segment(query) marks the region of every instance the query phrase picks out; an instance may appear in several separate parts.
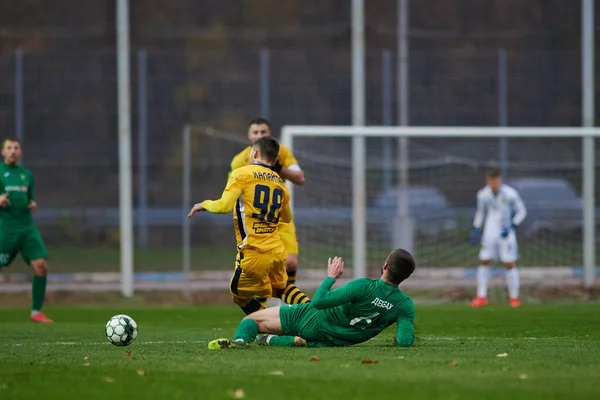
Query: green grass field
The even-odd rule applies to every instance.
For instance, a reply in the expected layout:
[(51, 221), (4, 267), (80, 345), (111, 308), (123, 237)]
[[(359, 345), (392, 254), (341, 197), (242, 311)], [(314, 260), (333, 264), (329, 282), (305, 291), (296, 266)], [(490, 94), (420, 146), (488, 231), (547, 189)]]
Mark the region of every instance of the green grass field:
[[(101, 248), (61, 247), (53, 246), (48, 248), (52, 272), (119, 272), (120, 258), (119, 248)], [(421, 266), (458, 266), (463, 267), (476, 266), (478, 250), (467, 243), (451, 244), (445, 242), (418, 246), (415, 252), (415, 256)], [(582, 252), (581, 245), (526, 245), (521, 247), (519, 266), (565, 266), (580, 265)], [(182, 271), (182, 249), (152, 249), (135, 249), (135, 271)], [(235, 257), (235, 249), (230, 246), (196, 246), (191, 251), (192, 270), (231, 270)], [(334, 255), (342, 255), (351, 265), (352, 257), (352, 248), (347, 246), (305, 246), (300, 248), (300, 268), (322, 268), (324, 260)], [(372, 248), (367, 249), (369, 260), (375, 267), (387, 256), (389, 248)], [(19, 257), (9, 271), (29, 271)], [(600, 246), (597, 246), (597, 259), (600, 259)]]
[[(224, 399), (235, 398), (258, 399), (497, 399), (596, 399), (600, 397), (600, 388), (596, 380), (600, 371), (600, 304), (570, 304), (565, 305), (525, 306), (516, 310), (503, 306), (472, 310), (465, 306), (417, 306), (417, 343), (412, 349), (391, 348), (394, 332), (391, 328), (370, 342), (350, 348), (312, 349), (251, 348), (210, 351), (206, 349), (207, 341), (219, 337), (231, 336), (242, 315), (238, 309), (227, 306), (168, 308), (135, 308), (123, 307), (89, 308), (47, 308), (47, 314), (58, 322), (47, 325), (35, 325), (27, 322), (27, 309), (0, 309), (0, 399)], [(111, 315), (124, 312), (132, 316), (139, 324), (139, 337), (130, 347), (122, 348), (107, 344), (103, 335), (104, 325)], [(315, 354), (320, 361), (310, 361)]]

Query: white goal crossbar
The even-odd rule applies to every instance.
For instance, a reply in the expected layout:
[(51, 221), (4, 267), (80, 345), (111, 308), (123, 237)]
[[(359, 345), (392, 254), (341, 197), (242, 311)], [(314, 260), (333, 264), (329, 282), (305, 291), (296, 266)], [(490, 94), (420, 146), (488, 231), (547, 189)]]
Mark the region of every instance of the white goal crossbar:
[[(595, 275), (595, 152), (593, 139), (600, 136), (600, 128), (574, 127), (427, 127), (352, 126), (283, 126), (281, 133), (281, 142), (293, 150), (295, 137), (360, 138), (484, 138), (536, 138), (541, 139), (564, 138), (582, 138), (583, 202), (583, 248), (584, 282), (586, 287), (593, 286)], [(354, 276), (359, 277), (366, 276), (367, 267), (366, 236), (367, 229), (365, 168), (366, 169), (365, 140), (353, 140), (352, 159), (352, 210)], [(293, 185), (290, 183), (290, 191), (293, 206)]]

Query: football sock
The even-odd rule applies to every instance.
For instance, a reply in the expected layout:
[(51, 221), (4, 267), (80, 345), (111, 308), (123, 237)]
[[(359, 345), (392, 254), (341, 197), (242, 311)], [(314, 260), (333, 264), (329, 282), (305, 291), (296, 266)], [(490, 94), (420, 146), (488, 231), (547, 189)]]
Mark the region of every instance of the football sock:
[(237, 329), (233, 340), (240, 339), (247, 343), (251, 343), (256, 337), (258, 333), (258, 325), (255, 320), (249, 319), (242, 320)]
[(267, 298), (255, 298), (257, 302), (258, 301), (260, 303), (261, 307), (260, 309), (262, 309), (266, 308), (267, 304)]
[(46, 276), (34, 275), (32, 283), (32, 315), (36, 314), (42, 309), (45, 297), (47, 278)]
[(270, 335), (267, 339), (267, 343), (269, 346), (286, 347), (296, 347), (294, 340), (296, 338), (293, 336), (284, 336)]
[(279, 291), (276, 296), (277, 297), (287, 304), (293, 305), (294, 304), (303, 304), (311, 301), (302, 291), (301, 291), (294, 285), (288, 284), (285, 289)]
[(264, 308), (259, 301), (255, 298), (252, 298), (246, 306), (240, 306), (243, 311), (248, 315), (261, 309)]
[(287, 284), (290, 285), (295, 285), (296, 281), (296, 277), (297, 273), (296, 271), (287, 271), (288, 279)]
[(488, 288), (488, 284), (490, 279), (491, 272), (489, 266), (479, 265), (477, 273), (477, 297), (487, 297)]
[(506, 279), (509, 292), (509, 298), (519, 298), (519, 287), (520, 285), (518, 269), (515, 267), (506, 271)]

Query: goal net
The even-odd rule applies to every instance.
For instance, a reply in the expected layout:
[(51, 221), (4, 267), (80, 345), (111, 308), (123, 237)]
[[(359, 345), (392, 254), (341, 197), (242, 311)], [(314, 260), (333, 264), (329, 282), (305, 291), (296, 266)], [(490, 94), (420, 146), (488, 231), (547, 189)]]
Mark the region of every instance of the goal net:
[[(588, 188), (594, 188), (594, 156), (583, 150), (582, 137), (596, 137), (599, 130), (579, 128), (485, 128), (316, 127), (288, 126), (283, 128), (281, 138), (293, 151), (306, 175), (306, 185), (292, 188), (293, 209), (300, 249), (300, 268), (323, 268), (328, 257), (343, 255), (348, 267), (354, 267), (354, 276), (377, 276), (385, 256), (394, 248), (402, 246), (412, 251), (420, 267), (475, 267), (478, 261), (478, 247), (470, 246), (469, 237), (476, 205), (476, 192), (485, 185), (485, 170), (493, 166), (500, 168), (505, 182), (518, 190), (527, 208), (529, 214), (518, 231), (519, 265), (525, 267), (565, 267), (582, 269), (586, 250), (588, 264), (593, 263), (595, 217), (587, 221), (582, 217), (587, 203), (589, 213), (594, 207), (593, 194), (584, 201), (585, 176)], [(400, 137), (409, 139), (406, 148), (407, 158), (401, 156)], [(593, 239), (584, 247), (584, 232)]]

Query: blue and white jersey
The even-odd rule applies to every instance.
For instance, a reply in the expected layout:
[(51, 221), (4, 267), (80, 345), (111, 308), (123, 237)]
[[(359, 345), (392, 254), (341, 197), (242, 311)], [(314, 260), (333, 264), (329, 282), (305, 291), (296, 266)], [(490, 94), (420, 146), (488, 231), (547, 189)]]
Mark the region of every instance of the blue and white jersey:
[(484, 224), (484, 235), (499, 235), (503, 228), (513, 225), (520, 225), (525, 218), (527, 214), (526, 208), (517, 191), (513, 188), (505, 184), (501, 184), (497, 193), (495, 195), (489, 186), (487, 186), (477, 192), (477, 209), (473, 224), (474, 228), (481, 228)]

